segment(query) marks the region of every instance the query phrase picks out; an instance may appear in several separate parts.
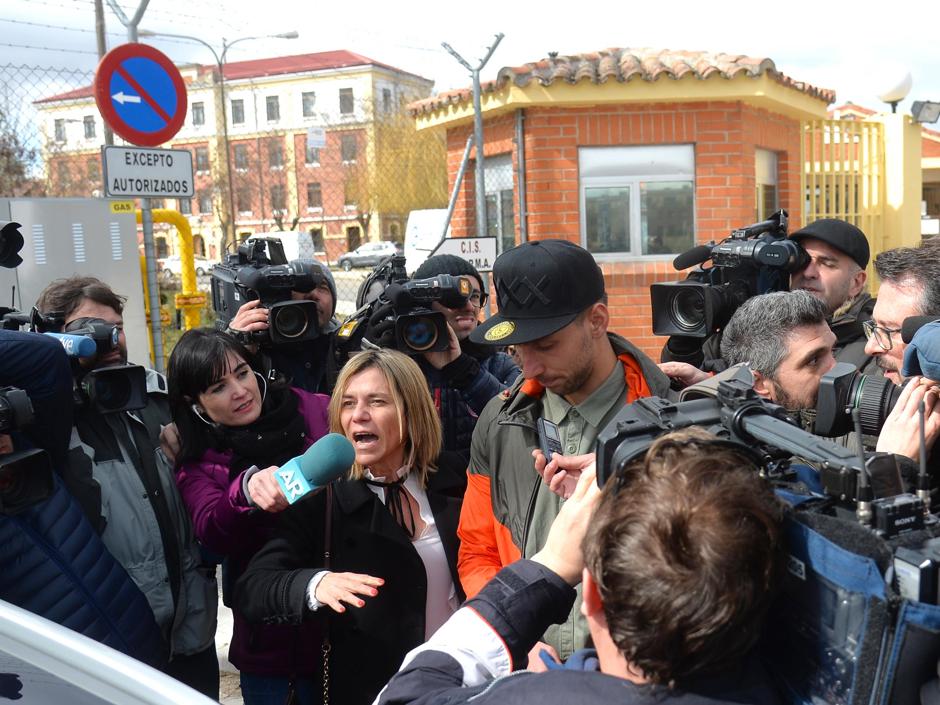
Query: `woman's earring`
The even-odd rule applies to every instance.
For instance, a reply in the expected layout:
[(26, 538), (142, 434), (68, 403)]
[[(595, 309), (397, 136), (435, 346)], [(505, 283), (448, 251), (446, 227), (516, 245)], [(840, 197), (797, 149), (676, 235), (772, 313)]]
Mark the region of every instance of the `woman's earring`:
[(215, 422), (209, 420), (203, 416), (203, 412), (196, 404), (192, 404), (191, 409), (195, 416), (204, 423), (209, 426), (213, 428), (218, 428), (218, 424)]
[(263, 404), (266, 396), (267, 386), (267, 381), (264, 375), (256, 371), (254, 373), (260, 381), (261, 385), (261, 403)]

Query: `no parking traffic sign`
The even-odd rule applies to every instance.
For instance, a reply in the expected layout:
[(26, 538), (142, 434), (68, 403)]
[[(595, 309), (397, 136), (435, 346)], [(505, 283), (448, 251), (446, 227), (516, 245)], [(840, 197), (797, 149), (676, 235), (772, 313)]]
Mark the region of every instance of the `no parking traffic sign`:
[(131, 43), (115, 47), (103, 57), (96, 71), (94, 86), (95, 99), (101, 115), (117, 134), (133, 144), (153, 147), (168, 141), (178, 132), (184, 121), (187, 109), (186, 87), (178, 70), (168, 57), (149, 45)]

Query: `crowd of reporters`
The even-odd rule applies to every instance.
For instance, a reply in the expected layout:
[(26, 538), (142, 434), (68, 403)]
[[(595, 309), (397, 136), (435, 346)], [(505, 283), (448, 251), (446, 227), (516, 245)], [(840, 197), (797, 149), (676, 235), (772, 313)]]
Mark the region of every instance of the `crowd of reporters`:
[[(149, 663), (217, 700), (219, 668), (215, 650), (216, 576), (236, 617), (229, 659), (239, 669), (245, 703), (464, 702), (567, 701), (594, 687), (590, 701), (626, 697), (628, 702), (775, 702), (777, 697), (753, 653), (781, 571), (783, 506), (756, 471), (762, 462), (745, 449), (696, 430), (667, 436), (633, 459), (599, 490), (590, 450), (625, 405), (643, 398), (713, 393), (722, 380), (744, 367), (755, 395), (784, 408), (802, 429), (815, 432), (820, 390), (839, 359), (905, 388), (890, 396), (876, 433), (844, 434), (841, 443), (896, 457), (906, 490), (914, 486), (924, 446), (932, 490), (936, 487), (932, 447), (939, 433), (940, 338), (927, 329), (912, 341), (901, 339), (905, 318), (940, 317), (940, 247), (931, 243), (879, 253), (873, 264), (882, 284), (876, 301), (865, 290), (869, 252), (864, 233), (846, 223), (827, 219), (790, 235), (806, 257), (785, 291), (750, 295), (704, 346), (701, 368), (679, 361), (656, 363), (611, 331), (603, 274), (589, 253), (568, 241), (525, 242), (501, 255), (493, 269), (499, 312), (480, 326), (479, 315), (489, 293), (482, 276), (462, 258), (432, 256), (410, 279), (388, 267), (377, 291), (361, 291), (359, 310), (343, 325), (335, 317), (338, 291), (328, 267), (312, 260), (273, 264), (257, 251), (241, 251), (212, 281), (221, 330), (189, 330), (171, 352), (167, 379), (147, 369), (138, 405), (104, 412), (82, 384), (91, 371), (127, 365), (121, 298), (96, 278), (78, 277), (50, 283), (35, 306), (36, 328), (66, 332), (104, 324), (115, 338), (90, 357), (66, 359), (60, 343), (32, 334), (0, 330), (0, 384), (25, 389), (35, 411), (35, 422), (15, 429), (9, 451), (46, 450), (49, 480), (16, 506), (7, 484), (1, 487), (4, 566), (30, 551), (30, 571), (6, 572), (1, 596)], [(294, 499), (277, 471), (331, 432), (348, 440), (353, 467), (322, 491)], [(827, 491), (818, 469), (807, 462), (798, 475), (801, 492), (822, 497)], [(553, 459), (540, 449), (539, 420), (557, 426), (564, 442)], [(525, 667), (556, 672), (492, 686), (491, 680)], [(88, 576), (104, 570), (109, 581), (89, 590)], [(40, 585), (62, 585), (51, 604)], [(510, 344), (519, 353), (519, 364), (502, 349)], [(79, 553), (64, 536), (79, 537)]]

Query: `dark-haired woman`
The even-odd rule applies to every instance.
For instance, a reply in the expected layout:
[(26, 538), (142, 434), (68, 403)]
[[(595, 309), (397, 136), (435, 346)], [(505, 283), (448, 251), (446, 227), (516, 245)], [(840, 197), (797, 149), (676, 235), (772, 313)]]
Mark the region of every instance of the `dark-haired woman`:
[[(272, 535), (288, 503), (274, 476), (275, 469), (307, 448), (327, 431), (328, 397), (289, 387), (282, 381), (268, 381), (262, 375), (253, 355), (232, 337), (214, 330), (192, 330), (184, 334), (171, 354), (167, 371), (171, 409), (180, 439), (176, 478), (179, 489), (192, 517), (197, 538), (209, 550), (225, 558), (223, 591), (228, 604), (228, 587), (240, 576), (251, 557)], [(315, 702), (313, 675), (318, 673), (321, 639), (317, 625), (249, 625), (236, 609), (229, 659), (240, 670), (243, 699), (249, 705), (283, 705), (292, 691), (303, 702)]]

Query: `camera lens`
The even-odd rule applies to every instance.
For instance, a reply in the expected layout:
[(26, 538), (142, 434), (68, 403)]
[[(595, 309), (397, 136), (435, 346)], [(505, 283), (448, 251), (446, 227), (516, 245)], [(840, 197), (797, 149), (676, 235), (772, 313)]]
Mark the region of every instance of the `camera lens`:
[(307, 330), (309, 323), (305, 310), (299, 306), (288, 306), (279, 307), (274, 313), (272, 324), (279, 335), (285, 338), (296, 338), (302, 336)]
[(700, 289), (687, 288), (679, 291), (671, 301), (670, 312), (674, 324), (683, 331), (694, 331), (703, 325), (705, 316), (705, 302)]
[(437, 340), (437, 329), (432, 318), (416, 318), (406, 324), (402, 332), (402, 336), (406, 344), (414, 350), (419, 352), (427, 350), (434, 346)]

